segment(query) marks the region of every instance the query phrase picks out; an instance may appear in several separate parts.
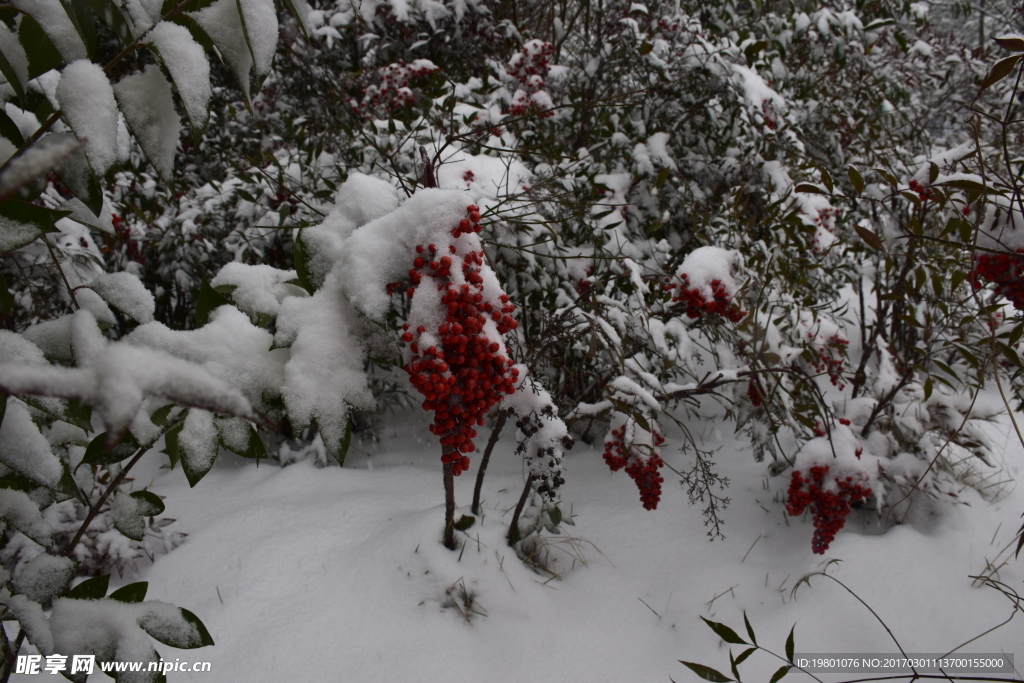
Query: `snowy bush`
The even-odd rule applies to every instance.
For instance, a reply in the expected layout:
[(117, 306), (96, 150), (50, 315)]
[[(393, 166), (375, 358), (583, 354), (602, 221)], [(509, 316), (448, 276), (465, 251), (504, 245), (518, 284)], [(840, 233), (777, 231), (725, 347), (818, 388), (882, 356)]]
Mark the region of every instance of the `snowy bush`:
[[(312, 453), (343, 465), (355, 432), (375, 410), (418, 405), (429, 414), (445, 476), (446, 520), (438, 539), (456, 548), (453, 477), (472, 470), (478, 429), (490, 421), (493, 436), (477, 469), (477, 493), (500, 429), (512, 417), (525, 478), (507, 537), (527, 557), (561, 524), (560, 488), (572, 471), (565, 455), (576, 439), (604, 443), (604, 463), (634, 480), (642, 507), (656, 511), (671, 469), (663, 449), (668, 428), (682, 432), (688, 467), (675, 473), (714, 538), (723, 534), (726, 482), (689, 426), (710, 410), (748, 438), (771, 475), (790, 477), (788, 512), (815, 520), (812, 549), (823, 554), (855, 505), (900, 521), (917, 490), (941, 499), (962, 481), (989, 495), (990, 447), (977, 424), (1022, 401), (1020, 185), (1011, 110), (1024, 38), (1006, 35), (996, 41), (1009, 56), (996, 64), (911, 7), (889, 2), (853, 9), (748, 6), (726, 0), (692, 6), (611, 2), (596, 10), (569, 2), (557, 24), (537, 8), (515, 11), (505, 3), (343, 3), (311, 10), (300, 0), (285, 0), (281, 17), (269, 0), (105, 4), (102, 11), (48, 0), (17, 0), (0, 27), (0, 157), (0, 392), (0, 477), (4, 614), (21, 626), (10, 652), (29, 642), (43, 654), (70, 648), (106, 659), (157, 658), (149, 637), (177, 648), (210, 644), (209, 634), (192, 613), (143, 599), (143, 589), (106, 595), (105, 574), (181, 543), (160, 497), (131, 487), (130, 468), (158, 447), (195, 487), (224, 451), (285, 464)], [(1005, 405), (985, 405), (978, 394), (994, 380)], [(969, 129), (959, 125), (968, 106), (986, 117)]]

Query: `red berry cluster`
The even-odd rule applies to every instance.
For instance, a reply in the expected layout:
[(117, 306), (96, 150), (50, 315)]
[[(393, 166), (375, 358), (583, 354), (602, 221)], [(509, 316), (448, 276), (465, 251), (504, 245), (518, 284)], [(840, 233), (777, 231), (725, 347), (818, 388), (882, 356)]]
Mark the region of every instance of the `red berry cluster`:
[(361, 102), (353, 102), (350, 98), (346, 98), (355, 113), (361, 113), (366, 119), (383, 118), (409, 104), (415, 102), (415, 95), (409, 86), (415, 79), (434, 73), (440, 69), (427, 60), (417, 60), (408, 65), (403, 61), (388, 65), (378, 70), (373, 78), (376, 82), (367, 85), (360, 90), (363, 96)]
[[(975, 267), (972, 272), (972, 281), (975, 289), (981, 289), (984, 280), (995, 284), (995, 294), (1003, 297), (1010, 301), (1017, 310), (1024, 310), (1024, 257), (1002, 253), (996, 254), (984, 253), (977, 257)], [(1017, 249), (1016, 254), (1024, 254), (1024, 249)]]
[(826, 466), (812, 466), (806, 475), (798, 469), (793, 472), (787, 498), (786, 512), (791, 516), (801, 515), (807, 507), (811, 508), (814, 519), (815, 530), (812, 541), (812, 551), (817, 554), (824, 554), (837, 533), (844, 525), (852, 503), (861, 502), (871, 495), (871, 489), (862, 485), (866, 478), (862, 475), (859, 482), (852, 476), (835, 479), (839, 491), (827, 491), (822, 487), (830, 469)]
[[(661, 497), (661, 485), (664, 480), (658, 471), (665, 464), (653, 449), (648, 453), (641, 454), (637, 448), (631, 447), (627, 453), (624, 440), (625, 436), (625, 426), (611, 430), (611, 439), (604, 443), (603, 458), (613, 472), (625, 467), (625, 471), (637, 485), (644, 508), (648, 510), (655, 510)], [(656, 449), (664, 444), (664, 439), (659, 432), (653, 431), (653, 444)]]
[[(546, 89), (546, 84), (544, 78), (549, 74), (549, 63), (548, 58), (554, 53), (554, 46), (550, 43), (535, 39), (525, 44), (520, 52), (516, 53), (508, 63), (506, 67), (507, 73), (520, 82), (522, 88), (515, 92), (508, 113), (513, 116), (525, 115), (531, 107), (537, 108), (537, 103), (532, 96)], [(541, 119), (553, 116), (554, 112), (549, 110), (541, 113)]]
[(146, 263), (143, 253), (142, 245), (138, 242), (132, 239), (132, 232), (130, 227), (126, 221), (118, 214), (112, 212), (111, 217), (112, 225), (116, 234), (124, 241), (128, 257), (133, 261), (140, 264), (145, 265)]
[(908, 184), (910, 190), (916, 193), (922, 201), (928, 201), (937, 199), (936, 195), (930, 187), (922, 186), (920, 182), (916, 180), (910, 180)]
[(711, 280), (712, 300), (707, 300), (700, 288), (690, 287), (688, 275), (684, 273), (679, 276), (681, 283), (677, 283), (670, 281), (666, 284), (666, 290), (678, 289), (673, 295), (672, 302), (685, 302), (685, 314), (692, 319), (698, 318), (703, 314), (721, 315), (733, 322), (737, 322), (746, 315), (746, 311), (732, 301), (724, 283), (717, 279)]
[(748, 383), (747, 394), (748, 399), (754, 407), (762, 407), (765, 396), (764, 390), (756, 380), (755, 380)]
[[(849, 341), (837, 334), (829, 337), (815, 349), (816, 359), (813, 364), (816, 373), (827, 373), (832, 384), (841, 390), (846, 388), (842, 383), (843, 379), (842, 373), (845, 367), (847, 349)], [(808, 339), (815, 340), (815, 333), (808, 333)]]
[[(834, 234), (835, 221), (841, 211), (837, 208), (829, 207), (825, 207), (818, 210), (813, 222), (817, 227), (830, 233)], [(818, 239), (819, 232), (816, 230), (811, 239), (811, 252), (818, 255), (821, 251), (821, 245)]]
[[(496, 302), (483, 301), (483, 279), (480, 273), (484, 255), (482, 251), (468, 251), (458, 264), (456, 245), (449, 246), (450, 255), (438, 256), (435, 244), (417, 246), (407, 294), (411, 298), (425, 276), (436, 282), (447, 317), (432, 333), (442, 344), (421, 348), (420, 339), (428, 330), (421, 326), (412, 331), (407, 322), (403, 327), (402, 341), (410, 345), (411, 359), (404, 367), (414, 387), (424, 396), (423, 410), (434, 411), (434, 419), (429, 431), (439, 437), (443, 448), (442, 463), (452, 463), (453, 474), (457, 476), (468, 469), (471, 460), (464, 454), (476, 451), (472, 439), (478, 435), (473, 426), (482, 425), (487, 411), (502, 400), (504, 394), (514, 394), (518, 372), (511, 359), (502, 354), (502, 345), (488, 338), (483, 330), (488, 316), (495, 322), (499, 335), (517, 328), (517, 323), (511, 316), (515, 309), (504, 293)], [(478, 206), (468, 206), (468, 219), (463, 219), (452, 231), (453, 238), (480, 231)], [(460, 267), (466, 282), (457, 287), (449, 279), (452, 268)]]

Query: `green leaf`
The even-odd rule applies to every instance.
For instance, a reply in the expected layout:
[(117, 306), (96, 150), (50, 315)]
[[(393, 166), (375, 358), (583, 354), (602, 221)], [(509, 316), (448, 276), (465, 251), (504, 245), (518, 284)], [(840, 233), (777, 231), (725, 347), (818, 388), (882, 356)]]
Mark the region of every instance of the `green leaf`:
[(1011, 35), (1012, 36), (996, 37), (992, 39), (1002, 47), (1014, 52), (1024, 52), (1024, 38), (1019, 36)]
[(183, 428), (183, 422), (180, 422), (166, 433), (164, 437), (165, 443), (165, 448), (162, 452), (168, 455), (172, 471), (180, 459), (180, 451), (178, 438)]
[(937, 164), (931, 161), (929, 168), (929, 185), (933, 184), (938, 178), (940, 174), (940, 170)]
[(775, 672), (770, 680), (770, 683), (776, 683), (788, 673), (792, 666), (786, 665), (781, 667)]
[(645, 40), (637, 49), (638, 53), (641, 55), (646, 55), (652, 52), (653, 48), (653, 44)]
[(735, 663), (738, 666), (744, 661), (752, 654), (757, 651), (758, 647), (752, 647), (745, 650), (736, 658)]
[[(25, 137), (22, 136), (22, 132), (2, 108), (0, 110), (0, 134), (7, 138), (16, 147), (22, 146), (25, 142)], [(3, 66), (2, 56), (4, 55), (0, 54), (0, 67)], [(8, 83), (11, 81), (8, 77)]]
[(932, 380), (929, 376), (926, 380), (923, 387), (924, 391), (924, 401), (927, 402), (933, 393), (934, 385)]
[(56, 231), (54, 222), (72, 213), (67, 211), (56, 211), (19, 200), (9, 199), (0, 201), (0, 253), (8, 253), (28, 244), (44, 234)]
[(556, 505), (548, 510), (548, 515), (552, 523), (557, 526), (562, 522), (563, 517), (560, 509)]
[(142, 581), (128, 584), (116, 590), (108, 596), (111, 599), (126, 603), (141, 603), (145, 598), (148, 588), (148, 582)]
[(22, 14), (18, 29), (18, 38), (24, 49), (28, 58), (28, 76), (30, 80), (59, 67), (62, 61), (62, 57), (35, 19), (29, 15)]
[(850, 181), (858, 195), (862, 193), (865, 186), (864, 179), (857, 169), (852, 166), (848, 166), (847, 173)]
[(175, 404), (170, 404), (153, 412), (149, 419), (156, 425), (159, 426), (164, 426), (168, 425), (170, 412), (176, 407)]
[(103, 21), (117, 36), (123, 45), (129, 45), (133, 40), (131, 29), (123, 13), (116, 3), (111, 0), (86, 0), (86, 3), (91, 11)]
[(308, 257), (307, 251), (302, 238), (303, 232), (300, 228), (294, 241), (293, 258), (296, 271), (300, 285), (309, 293), (314, 294), (315, 290), (311, 283), (310, 275), (307, 267)]
[(730, 627), (718, 622), (711, 621), (703, 617), (700, 618), (724, 641), (731, 644), (737, 644), (748, 645), (748, 643), (738, 636)]
[(794, 654), (795, 640), (794, 641), (795, 623), (786, 639), (785, 649), (787, 660), (792, 663)]
[(164, 512), (165, 506), (161, 498), (152, 492), (143, 490), (130, 493), (129, 495), (137, 501), (137, 509), (140, 515), (147, 517), (158, 515)]
[(1020, 60), (1023, 55), (1015, 55), (1001, 60), (995, 64), (985, 77), (980, 86), (979, 93), (1009, 75)]
[(824, 189), (816, 185), (808, 183), (798, 183), (793, 189), (794, 192), (802, 193), (828, 195), (830, 193)]
[(78, 584), (69, 591), (67, 597), (74, 599), (87, 600), (100, 599), (105, 598), (109, 582), (110, 575), (106, 574), (101, 576), (90, 578)]
[(820, 167), (819, 170), (822, 184), (828, 189), (829, 194), (832, 194), (834, 190), (834, 182), (828, 170), (824, 167)]
[(337, 447), (337, 452), (333, 455), (338, 461), (340, 466), (344, 466), (344, 462), (351, 444), (352, 430), (352, 423), (350, 419), (345, 422), (346, 424), (345, 429)]
[(716, 670), (700, 664), (679, 660), (678, 661), (682, 664), (698, 675), (700, 677), (713, 683), (728, 683), (734, 680), (725, 676)]
[(99, 465), (107, 465), (121, 462), (133, 456), (141, 446), (130, 432), (126, 432), (113, 448), (107, 449), (108, 432), (104, 432), (95, 437), (90, 443), (86, 449), (82, 464)]
[(472, 527), (476, 521), (474, 516), (468, 515), (462, 515), (459, 520), (455, 521), (453, 525), (454, 530), (465, 531)]
[(978, 195), (982, 194), (997, 195), (1005, 195), (1004, 191), (974, 180), (968, 179), (952, 179), (936, 184), (937, 187), (949, 187), (967, 192), (972, 192)]
[(889, 185), (894, 186), (898, 185), (898, 182), (895, 176), (884, 169), (880, 168), (875, 168), (875, 172), (879, 174)]
[(860, 225), (855, 225), (854, 228), (860, 238), (870, 247), (878, 251), (885, 251), (884, 245), (878, 235), (864, 227)]
[[(83, 148), (60, 160), (54, 172), (71, 193), (88, 207), (96, 217), (101, 213), (103, 204), (103, 196), (99, 181), (92, 169), (86, 157)], [(55, 139), (59, 136), (74, 137), (69, 134), (49, 134), (43, 140)]]
[[(2, 51), (0, 51), (0, 71), (8, 81), (18, 98), (20, 103), (25, 106), (26, 100), (25, 85), (20, 80), (18, 76), (18, 72), (14, 69)], [(9, 137), (4, 131), (4, 136), (14, 142), (15, 138)], [(20, 147), (23, 143), (23, 141), (14, 143)], [(20, 131), (16, 137), (21, 138)]]
[(14, 297), (10, 292), (6, 280), (2, 274), (0, 274), (0, 317), (8, 315), (13, 312), (14, 306)]
[[(743, 612), (743, 617), (746, 630), (753, 644), (756, 645), (756, 638), (752, 627), (744, 610)], [(741, 661), (746, 658), (749, 654), (742, 657)]]
[(223, 305), (231, 305), (230, 301), (211, 287), (208, 281), (205, 278), (200, 285), (200, 291), (197, 300), (195, 318), (196, 324), (196, 328), (200, 328), (206, 325), (209, 320), (210, 313), (217, 308)]
[(259, 460), (268, 457), (264, 444), (257, 431), (252, 425), (248, 425), (248, 440), (245, 448), (240, 450), (231, 446), (221, 437), (220, 444), (226, 449), (242, 457)]
[(283, 0), (283, 3), (287, 12), (291, 14), (295, 19), (304, 38), (309, 42), (309, 36), (306, 27), (307, 18), (305, 16), (301, 15), (293, 0)]

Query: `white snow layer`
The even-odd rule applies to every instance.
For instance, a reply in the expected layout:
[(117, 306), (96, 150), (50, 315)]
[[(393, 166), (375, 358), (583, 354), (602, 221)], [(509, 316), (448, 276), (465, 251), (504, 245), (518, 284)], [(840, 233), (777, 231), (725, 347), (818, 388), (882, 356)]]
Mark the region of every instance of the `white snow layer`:
[[(62, 464), (52, 452), (49, 444), (38, 428), (24, 404), (19, 401), (8, 399), (3, 421), (0, 425), (0, 462), (30, 479), (52, 489), (57, 488), (63, 473)], [(3, 370), (11, 365), (0, 365), (0, 384), (10, 392), (3, 378)], [(19, 366), (27, 370), (33, 370), (36, 366)]]
[(80, 59), (66, 66), (56, 89), (56, 97), (75, 134), (85, 142), (85, 152), (91, 166), (98, 175), (102, 175), (116, 162), (117, 136), (117, 109), (113, 89), (102, 68), (86, 59)]
[(13, 0), (12, 4), (20, 11), (33, 17), (64, 59), (68, 63), (78, 60), (87, 59), (87, 53), (86, 48), (75, 26), (60, 0)]
[(140, 323), (152, 322), (155, 309), (155, 299), (136, 275), (128, 272), (102, 273), (86, 286), (95, 292), (121, 312)]
[(253, 57), (247, 43), (237, 0), (218, 0), (199, 11), (189, 13), (203, 29), (214, 43), (224, 61), (231, 70), (247, 98), (250, 94), (249, 74), (253, 61)]
[(210, 78), (210, 67), (204, 50), (192, 37), (190, 32), (183, 26), (167, 22), (159, 22), (148, 35), (148, 39), (156, 49), (171, 77), (183, 102), (190, 121), (195, 128), (204, 128), (208, 119), (208, 112), (207, 108), (211, 94)]
[(238, 5), (240, 7), (248, 44), (254, 61), (257, 75), (261, 78), (269, 73), (277, 44), (278, 36), (278, 22), (273, 0), (239, 0)]
[(277, 315), (284, 297), (303, 297), (307, 295), (304, 289), (288, 282), (297, 278), (296, 270), (280, 270), (268, 265), (249, 265), (238, 262), (231, 262), (224, 266), (210, 283), (214, 288), (226, 285), (235, 287), (230, 296), (236, 307), (253, 317), (262, 313), (273, 316)]
[(180, 118), (175, 110), (171, 87), (159, 67), (151, 64), (141, 72), (125, 77), (114, 86), (114, 92), (127, 124), (151, 163), (163, 179), (168, 180), (172, 176), (174, 156), (180, 132)]

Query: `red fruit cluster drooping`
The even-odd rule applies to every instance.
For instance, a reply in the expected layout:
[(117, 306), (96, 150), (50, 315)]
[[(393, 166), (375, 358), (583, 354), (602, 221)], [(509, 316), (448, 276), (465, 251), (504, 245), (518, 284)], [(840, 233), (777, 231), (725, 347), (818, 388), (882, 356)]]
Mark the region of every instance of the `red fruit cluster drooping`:
[(544, 80), (550, 69), (548, 58), (554, 53), (554, 46), (550, 43), (535, 39), (525, 44), (520, 52), (516, 53), (506, 66), (507, 73), (520, 82), (521, 86), (513, 96), (508, 113), (513, 116), (524, 115), (532, 106), (534, 109), (545, 108), (550, 110), (541, 112), (541, 118), (546, 118), (555, 114), (550, 109), (550, 99), (545, 91), (546, 84)]
[(361, 91), (363, 96), (360, 102), (353, 102), (350, 98), (346, 98), (354, 111), (367, 119), (384, 118), (388, 115), (415, 101), (415, 95), (409, 86), (415, 79), (432, 74), (440, 69), (428, 60), (416, 60), (409, 65), (402, 61), (388, 65), (367, 76), (375, 82), (366, 84)]
[(702, 314), (720, 315), (733, 322), (737, 322), (746, 315), (746, 311), (733, 301), (724, 283), (717, 279), (711, 280), (709, 284), (712, 291), (712, 298), (708, 300), (700, 288), (691, 287), (689, 279), (686, 273), (679, 274), (680, 283), (669, 281), (666, 285), (666, 289), (678, 291), (673, 293), (672, 302), (684, 302), (685, 306), (684, 312), (691, 319), (699, 318)]
[(762, 407), (765, 396), (764, 390), (758, 381), (754, 380), (749, 382), (747, 390), (747, 398), (754, 407)]
[(929, 187), (922, 186), (920, 182), (916, 180), (910, 180), (908, 184), (910, 190), (916, 193), (921, 200), (922, 201), (928, 201), (937, 199), (937, 198), (933, 190)]
[(623, 468), (637, 485), (644, 508), (648, 510), (656, 509), (661, 495), (661, 485), (664, 480), (658, 470), (665, 464), (654, 449), (664, 444), (664, 439), (658, 431), (653, 431), (653, 447), (647, 452), (640, 453), (640, 448), (633, 446), (627, 450), (625, 443), (625, 426), (611, 430), (611, 439), (604, 443), (603, 458), (613, 472)]
[(829, 472), (828, 466), (819, 465), (810, 467), (806, 475), (799, 470), (794, 470), (787, 496), (786, 512), (791, 516), (799, 516), (809, 507), (813, 515), (815, 530), (812, 541), (812, 551), (817, 554), (824, 554), (837, 533), (844, 525), (852, 503), (861, 502), (871, 495), (871, 489), (862, 485), (867, 479), (862, 475), (855, 479), (853, 475), (835, 479), (838, 491), (825, 490), (825, 480)]
[[(821, 230), (816, 230), (811, 239), (811, 252), (818, 255), (822, 250), (822, 246), (818, 239), (822, 231), (830, 235), (834, 235), (835, 229), (835, 221), (841, 211), (837, 208), (829, 207), (825, 207), (818, 210), (813, 222)], [(830, 244), (833, 240), (829, 238), (827, 240)]]
[[(975, 289), (980, 289), (984, 284), (982, 280), (995, 284), (995, 294), (1003, 297), (1010, 301), (1017, 310), (1024, 310), (1024, 256), (1016, 256), (1004, 253), (993, 254), (989, 253), (983, 253), (977, 257), (975, 267), (972, 272), (972, 281)], [(1016, 254), (1024, 255), (1024, 249), (1017, 249)]]
[[(434, 244), (417, 246), (412, 268), (409, 272), (410, 287), (407, 292), (410, 299), (426, 277), (435, 283), (447, 312), (445, 319), (430, 335), (441, 343), (423, 348), (421, 337), (429, 331), (422, 326), (412, 330), (408, 324), (403, 325), (402, 341), (410, 345), (411, 359), (404, 367), (414, 387), (424, 396), (423, 410), (434, 411), (434, 419), (429, 431), (439, 437), (444, 452), (441, 462), (453, 464), (452, 471), (456, 476), (467, 470), (470, 463), (467, 453), (475, 451), (476, 426), (484, 424), (484, 415), (506, 395), (514, 393), (518, 372), (511, 359), (503, 355), (503, 345), (485, 335), (484, 328), (488, 317), (494, 321), (499, 335), (517, 328), (517, 323), (511, 316), (515, 309), (504, 293), (495, 301), (483, 301), (483, 279), (480, 273), (484, 255), (482, 251), (470, 251), (459, 258), (457, 246), (451, 245), (448, 254), (440, 255)], [(480, 231), (478, 206), (468, 206), (467, 217), (451, 230), (453, 237)], [(460, 268), (466, 283), (457, 286), (451, 282), (450, 275), (455, 268)]]
[[(845, 368), (846, 356), (849, 341), (838, 334), (826, 338), (823, 343), (818, 344), (815, 350), (816, 358), (813, 364), (816, 373), (827, 373), (832, 384), (841, 390), (845, 388), (842, 373)], [(817, 336), (811, 331), (807, 337), (813, 341)]]

